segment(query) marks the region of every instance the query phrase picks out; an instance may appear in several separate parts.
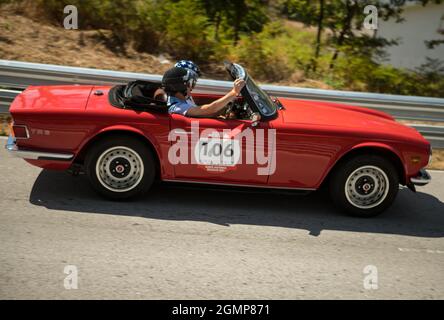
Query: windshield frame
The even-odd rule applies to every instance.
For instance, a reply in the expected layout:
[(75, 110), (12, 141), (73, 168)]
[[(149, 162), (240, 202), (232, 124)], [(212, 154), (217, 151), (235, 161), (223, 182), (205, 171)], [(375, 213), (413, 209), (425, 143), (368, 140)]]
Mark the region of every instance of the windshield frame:
[(225, 66), (227, 70), (233, 79), (243, 79), (246, 83), (245, 87), (242, 89), (241, 93), (244, 98), (250, 105), (254, 112), (260, 112), (262, 120), (267, 120), (276, 119), (278, 112), (278, 107), (273, 101), (271, 97), (262, 89), (258, 86), (251, 76), (249, 76), (245, 69), (238, 64), (234, 63), (226, 62)]

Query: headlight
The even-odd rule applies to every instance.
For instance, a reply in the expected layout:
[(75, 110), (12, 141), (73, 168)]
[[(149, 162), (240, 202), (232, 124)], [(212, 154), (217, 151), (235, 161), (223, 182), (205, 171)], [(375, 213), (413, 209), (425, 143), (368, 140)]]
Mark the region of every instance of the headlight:
[(429, 158), (427, 166), (429, 166), (431, 164), (432, 158), (432, 147), (430, 146), (429, 154)]

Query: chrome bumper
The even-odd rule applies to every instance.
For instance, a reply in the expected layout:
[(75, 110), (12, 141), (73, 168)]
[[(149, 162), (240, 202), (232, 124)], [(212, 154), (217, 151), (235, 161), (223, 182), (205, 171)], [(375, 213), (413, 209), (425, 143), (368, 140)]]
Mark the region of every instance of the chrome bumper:
[(431, 177), (429, 173), (424, 169), (421, 169), (417, 176), (410, 178), (410, 182), (415, 185), (418, 186), (422, 186), (426, 185), (431, 181)]
[(28, 150), (20, 150), (17, 145), (14, 137), (10, 135), (5, 146), (6, 150), (13, 156), (25, 159), (32, 160), (49, 160), (68, 161), (72, 159), (74, 155), (72, 154), (53, 153), (49, 152), (44, 152)]

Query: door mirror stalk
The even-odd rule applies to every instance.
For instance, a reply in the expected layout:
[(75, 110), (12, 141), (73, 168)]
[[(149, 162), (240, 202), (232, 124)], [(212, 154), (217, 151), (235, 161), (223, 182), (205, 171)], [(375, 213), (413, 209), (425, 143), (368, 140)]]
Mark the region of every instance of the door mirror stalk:
[(251, 121), (252, 121), (251, 125), (252, 127), (256, 127), (259, 123), (261, 119), (261, 115), (258, 113), (256, 112), (251, 115)]

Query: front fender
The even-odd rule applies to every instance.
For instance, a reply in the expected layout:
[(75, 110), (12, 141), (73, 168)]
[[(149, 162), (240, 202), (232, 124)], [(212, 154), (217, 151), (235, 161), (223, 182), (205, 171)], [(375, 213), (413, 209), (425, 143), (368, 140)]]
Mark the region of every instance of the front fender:
[(401, 153), (397, 149), (390, 145), (382, 142), (362, 142), (343, 149), (338, 156), (334, 159), (332, 159), (332, 163), (329, 165), (329, 169), (324, 175), (322, 182), (338, 164), (342, 160), (348, 155), (352, 153), (358, 153), (360, 150), (365, 151), (365, 149), (369, 149), (378, 150), (384, 152), (390, 153), (391, 155), (396, 157), (402, 167), (402, 177), (400, 177), (401, 181), (406, 181), (407, 177), (406, 176), (407, 169), (406, 164), (403, 158)]
[(392, 152), (392, 153), (396, 155), (403, 164), (404, 162), (401, 153), (395, 148), (388, 144), (380, 142), (363, 142), (365, 143), (360, 143), (350, 148), (347, 152), (352, 151), (350, 150), (355, 150), (363, 148), (374, 148), (381, 149)]

